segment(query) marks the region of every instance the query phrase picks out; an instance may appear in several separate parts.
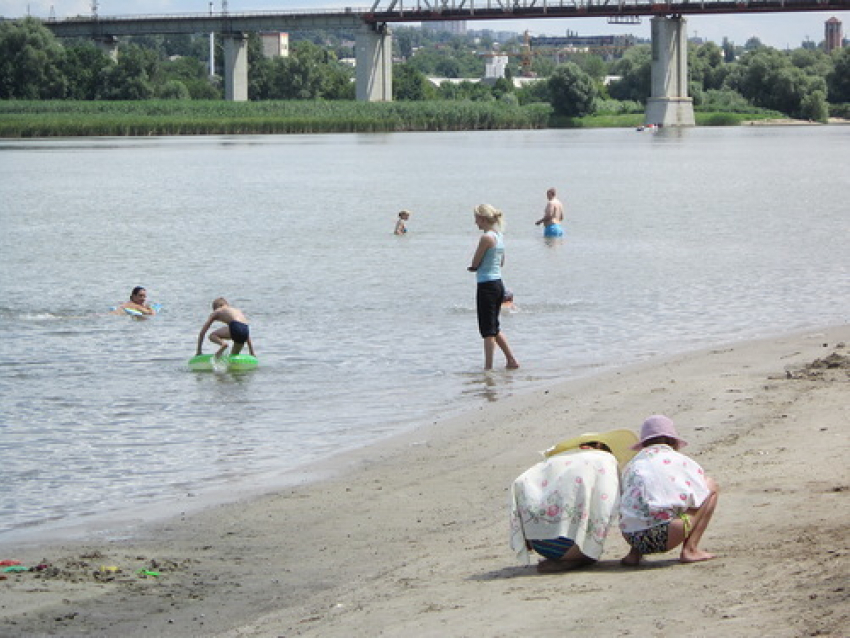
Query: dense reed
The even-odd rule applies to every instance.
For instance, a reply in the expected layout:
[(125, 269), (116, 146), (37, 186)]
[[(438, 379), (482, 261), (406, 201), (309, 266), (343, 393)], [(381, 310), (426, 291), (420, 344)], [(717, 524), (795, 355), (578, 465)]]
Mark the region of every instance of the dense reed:
[(380, 103), (307, 101), (248, 102), (155, 100), (151, 101), (0, 101), (0, 138), (19, 138), (67, 136), (120, 136), (351, 132), (481, 130), (546, 128), (550, 113), (549, 105), (535, 104), (522, 107), (499, 102), (403, 102)]

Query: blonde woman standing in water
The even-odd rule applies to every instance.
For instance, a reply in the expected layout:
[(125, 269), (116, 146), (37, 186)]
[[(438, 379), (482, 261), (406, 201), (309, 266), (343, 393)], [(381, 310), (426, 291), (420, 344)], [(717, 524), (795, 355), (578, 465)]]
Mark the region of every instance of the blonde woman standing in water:
[(479, 331), (484, 340), (485, 370), (492, 370), (495, 345), (498, 345), (505, 356), (507, 369), (518, 369), (519, 365), (512, 352), (504, 335), (500, 330), (499, 317), (505, 291), (501, 276), (501, 268), (504, 263), (503, 222), (503, 213), (489, 204), (481, 204), (474, 209), (474, 217), (477, 227), (483, 232), (468, 270), (476, 273), (477, 287), (476, 302)]

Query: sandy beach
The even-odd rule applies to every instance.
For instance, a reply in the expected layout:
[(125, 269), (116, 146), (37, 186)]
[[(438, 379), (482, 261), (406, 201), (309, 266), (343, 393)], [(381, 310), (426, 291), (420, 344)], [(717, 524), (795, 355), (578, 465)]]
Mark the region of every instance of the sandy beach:
[[(382, 444), (336, 458), (320, 468), (334, 473), (322, 480), (133, 529), (120, 540), (81, 540), (0, 545), (0, 560), (18, 561), (30, 571), (0, 573), (0, 636), (213, 636), (231, 638), (291, 636), (559, 636), (583, 633), (600, 636), (850, 636), (850, 570), (848, 440), (850, 413), (850, 326), (840, 326), (658, 359), (491, 403), (470, 414), (437, 422)], [(702, 544), (718, 558), (691, 566), (677, 563), (678, 552), (649, 557), (639, 569), (620, 566), (626, 544), (615, 529), (597, 566), (548, 576), (518, 562), (508, 545), (508, 490), (513, 479), (539, 459), (539, 451), (578, 433), (625, 427), (637, 430), (645, 417), (658, 412), (672, 417), (691, 446), (685, 449), (721, 486), (720, 503)]]

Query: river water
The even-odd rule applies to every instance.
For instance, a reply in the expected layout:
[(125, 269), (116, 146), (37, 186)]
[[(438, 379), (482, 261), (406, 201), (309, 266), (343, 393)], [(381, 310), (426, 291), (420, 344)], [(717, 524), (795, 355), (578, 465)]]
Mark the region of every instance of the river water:
[[(0, 394), (0, 541), (127, 510), (184, 502), (189, 494), (282, 484), (297, 467), (479, 405), (600, 369), (715, 344), (847, 321), (850, 296), (848, 126), (713, 128), (659, 131), (595, 130), (0, 141)], [(483, 201), (504, 209), (507, 221), (505, 282), (516, 294), (517, 311), (503, 316), (503, 327), (523, 368), (485, 374), (474, 309), (474, 275), (465, 271), (478, 238), (471, 209)], [(212, 299), (222, 294), (248, 314), (261, 366), (250, 374), (192, 373), (186, 366)], [(547, 186), (557, 186), (567, 209), (566, 238), (547, 243), (533, 223), (541, 215)], [(147, 322), (107, 313), (140, 284), (164, 310)], [(398, 210), (413, 210), (406, 237), (391, 234)]]

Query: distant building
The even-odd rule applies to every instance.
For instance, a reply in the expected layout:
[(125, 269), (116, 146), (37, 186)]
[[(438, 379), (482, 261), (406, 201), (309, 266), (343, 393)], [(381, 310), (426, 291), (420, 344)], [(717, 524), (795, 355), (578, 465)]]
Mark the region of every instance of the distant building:
[(285, 57), (289, 57), (289, 37), (288, 33), (277, 32), (267, 33), (259, 33), (261, 39), (263, 56), (267, 58)]
[(505, 77), (505, 72), (509, 62), (509, 56), (505, 55), (494, 54), (488, 58), (485, 64), (485, 79), (497, 79)]
[(466, 35), (467, 31), (466, 21), (462, 20), (457, 21), (436, 21), (423, 23), (423, 28), (429, 29), (434, 31), (443, 32), (459, 35)]
[(631, 35), (610, 35), (582, 36), (575, 34), (569, 34), (565, 36), (539, 36), (530, 38), (530, 43), (532, 47), (537, 46), (543, 46), (573, 48), (578, 50), (583, 49), (616, 48), (627, 48), (635, 45), (635, 37)]
[(531, 37), (529, 41), (532, 50), (558, 50), (564, 53), (575, 53), (584, 52), (597, 54), (604, 58), (612, 58), (621, 56), (625, 50), (636, 45), (636, 38), (632, 35), (609, 35), (581, 36), (577, 34), (568, 32), (566, 36), (541, 36)]
[(516, 39), (518, 34), (516, 32), (504, 31), (494, 31), (490, 29), (484, 29), (477, 31), (471, 30), (467, 33), (479, 39), (486, 37), (490, 38), (494, 42), (504, 43)]
[(843, 42), (842, 23), (837, 18), (833, 17), (825, 22), (825, 50), (828, 53), (843, 46)]
[[(494, 83), (494, 79), (480, 78), (453, 78), (427, 77), (427, 80), (434, 86), (438, 88), (444, 83), (457, 85), (465, 83), (477, 84), (481, 83), (490, 84)], [(546, 80), (539, 78), (526, 78), (514, 77), (511, 81), (515, 88), (521, 88), (529, 84)]]

